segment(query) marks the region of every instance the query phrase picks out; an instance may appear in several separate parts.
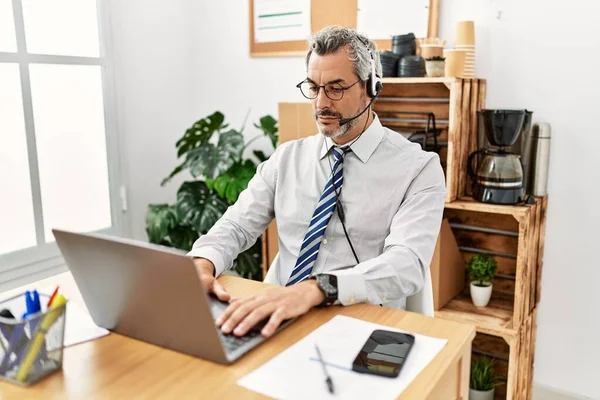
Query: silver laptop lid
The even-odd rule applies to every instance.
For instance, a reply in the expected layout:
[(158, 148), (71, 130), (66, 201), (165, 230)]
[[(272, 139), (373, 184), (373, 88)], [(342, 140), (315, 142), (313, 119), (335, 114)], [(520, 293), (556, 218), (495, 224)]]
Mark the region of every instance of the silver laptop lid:
[(222, 363), (228, 362), (211, 313), (209, 298), (203, 289), (192, 260), (180, 251), (170, 248), (132, 240), (97, 234), (83, 234), (53, 229), (54, 236), (94, 321), (97, 325), (127, 336), (206, 359)]

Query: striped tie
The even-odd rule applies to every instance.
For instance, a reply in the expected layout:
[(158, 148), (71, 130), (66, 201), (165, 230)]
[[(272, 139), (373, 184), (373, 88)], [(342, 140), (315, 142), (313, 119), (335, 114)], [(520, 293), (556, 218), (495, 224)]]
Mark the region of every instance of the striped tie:
[(289, 280), (286, 286), (296, 284), (309, 277), (313, 269), (327, 225), (335, 209), (337, 197), (334, 191), (334, 184), (339, 196), (343, 182), (343, 164), (344, 156), (350, 149), (348, 146), (340, 148), (334, 145), (333, 152), (335, 160), (332, 170), (332, 176), (326, 184), (310, 222), (308, 230), (304, 238), (298, 258)]

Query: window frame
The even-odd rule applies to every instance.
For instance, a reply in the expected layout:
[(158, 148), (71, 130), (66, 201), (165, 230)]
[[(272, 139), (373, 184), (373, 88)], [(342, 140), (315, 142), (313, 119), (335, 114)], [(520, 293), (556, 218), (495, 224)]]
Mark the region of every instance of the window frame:
[(106, 2), (102, 0), (96, 0), (98, 23), (99, 57), (87, 57), (38, 54), (27, 52), (22, 0), (12, 0), (13, 17), (17, 47), (17, 53), (0, 52), (0, 63), (13, 63), (19, 66), (20, 83), (22, 96), (26, 137), (26, 144), (29, 162), (30, 180), (36, 235), (36, 245), (31, 247), (0, 255), (0, 292), (24, 284), (66, 271), (67, 267), (55, 242), (46, 244), (42, 210), (41, 193), (36, 143), (29, 64), (100, 65), (101, 73), (108, 172), (112, 226), (95, 232), (122, 235), (127, 235), (125, 189), (122, 182), (115, 102), (115, 89), (109, 15)]

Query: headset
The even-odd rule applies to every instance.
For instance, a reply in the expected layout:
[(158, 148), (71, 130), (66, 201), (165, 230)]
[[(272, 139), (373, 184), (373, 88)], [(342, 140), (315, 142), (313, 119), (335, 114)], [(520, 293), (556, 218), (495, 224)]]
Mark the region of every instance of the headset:
[(366, 90), (367, 94), (371, 99), (368, 105), (359, 113), (353, 117), (344, 119), (340, 119), (339, 124), (340, 127), (354, 120), (362, 115), (366, 110), (370, 108), (374, 101), (380, 93), (383, 87), (382, 79), (376, 73), (375, 63), (373, 54), (368, 44), (364, 42), (358, 34), (356, 36), (357, 40), (361, 42), (366, 48), (370, 56), (371, 70), (368, 77), (366, 84)]
[(382, 79), (376, 73), (375, 63), (374, 58), (372, 51), (367, 43), (363, 42), (359, 35), (357, 35), (358, 40), (366, 47), (369, 53), (371, 61), (371, 72), (368, 78), (366, 87), (368, 96), (373, 99), (377, 97), (380, 93), (383, 87)]
[[(359, 117), (369, 108), (380, 93), (383, 87), (383, 84), (381, 79), (376, 73), (374, 57), (368, 44), (363, 41), (357, 33), (356, 38), (365, 46), (369, 53), (371, 61), (371, 71), (367, 80), (366, 87), (366, 91), (371, 100), (367, 106), (358, 114), (353, 117), (346, 119), (341, 119), (338, 124), (342, 126)], [(358, 265), (360, 262), (347, 231), (345, 224), (345, 217), (342, 205), (340, 200), (341, 188), (339, 193), (335, 181), (334, 179), (332, 182), (336, 199), (336, 210), (343, 227), (344, 233), (357, 263)], [(332, 177), (335, 175), (328, 155), (328, 159), (332, 173)], [(362, 136), (362, 132), (354, 141), (346, 146), (348, 147)], [(345, 152), (343, 156), (345, 158)]]

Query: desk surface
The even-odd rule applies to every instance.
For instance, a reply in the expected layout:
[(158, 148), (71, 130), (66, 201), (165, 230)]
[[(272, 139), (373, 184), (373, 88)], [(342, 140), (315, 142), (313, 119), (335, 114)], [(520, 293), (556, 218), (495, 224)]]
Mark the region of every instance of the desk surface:
[[(421, 315), (367, 304), (358, 304), (348, 307), (337, 306), (324, 309), (314, 309), (266, 342), (243, 357), (231, 366), (224, 366), (165, 349), (113, 333), (105, 337), (65, 349), (63, 370), (28, 388), (22, 388), (6, 382), (0, 382), (0, 398), (44, 398), (48, 399), (79, 398), (91, 399), (98, 398), (157, 398), (161, 396), (172, 398), (260, 398), (260, 395), (237, 385), (238, 380), (282, 351), (336, 315), (345, 315), (421, 334), (448, 339), (448, 343), (438, 355), (402, 394), (401, 399), (425, 399), (451, 366), (455, 365), (470, 344), (475, 334), (474, 327), (445, 320), (426, 317)], [(232, 295), (240, 295), (254, 293), (269, 287), (265, 284), (227, 276), (218, 278)], [(80, 298), (73, 283), (60, 282), (64, 293), (71, 298)]]

